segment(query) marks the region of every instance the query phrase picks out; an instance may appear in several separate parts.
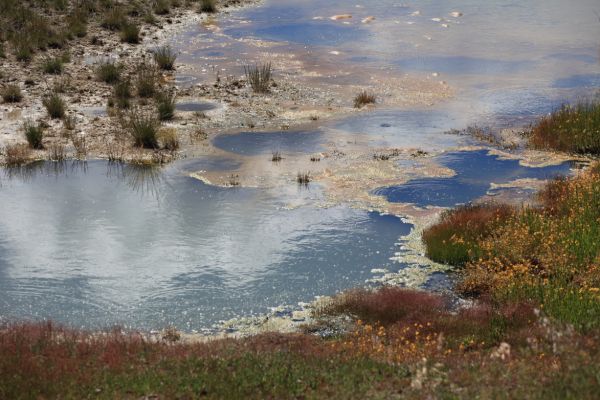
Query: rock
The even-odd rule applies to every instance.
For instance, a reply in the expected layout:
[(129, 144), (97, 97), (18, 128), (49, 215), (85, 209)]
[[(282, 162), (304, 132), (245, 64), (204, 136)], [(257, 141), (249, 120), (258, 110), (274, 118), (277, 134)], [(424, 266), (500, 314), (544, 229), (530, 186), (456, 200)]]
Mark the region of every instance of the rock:
[(457, 18), (463, 16), (463, 13), (458, 11), (454, 11), (449, 14), (449, 15), (455, 18)]
[(373, 16), (369, 16), (365, 18), (360, 21), (364, 24), (369, 23), (375, 20), (375, 17)]

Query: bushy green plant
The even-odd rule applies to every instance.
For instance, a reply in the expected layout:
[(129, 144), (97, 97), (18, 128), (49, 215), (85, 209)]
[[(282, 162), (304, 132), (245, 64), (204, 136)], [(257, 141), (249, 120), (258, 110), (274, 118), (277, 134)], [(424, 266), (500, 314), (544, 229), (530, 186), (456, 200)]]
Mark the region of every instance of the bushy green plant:
[(140, 30), (138, 26), (133, 23), (127, 23), (122, 27), (121, 32), (121, 41), (127, 43), (134, 44), (138, 44), (140, 41)]
[(43, 127), (39, 124), (35, 124), (31, 121), (27, 120), (24, 124), (23, 128), (25, 133), (25, 136), (30, 147), (36, 149), (42, 149), (43, 147), (42, 141), (44, 133)]
[(128, 117), (124, 122), (125, 126), (124, 126), (134, 141), (135, 146), (154, 149), (159, 147), (158, 138), (158, 134), (160, 126), (160, 122), (153, 114), (145, 113), (137, 109), (134, 109), (129, 112)]
[(106, 83), (113, 84), (119, 81), (120, 77), (120, 67), (114, 63), (110, 61), (106, 61), (99, 64), (96, 69), (96, 73), (98, 80)]
[(66, 106), (65, 102), (62, 98), (58, 93), (54, 92), (43, 98), (43, 104), (47, 111), (49, 116), (54, 119), (61, 119), (65, 116), (66, 110)]
[(60, 57), (52, 58), (46, 57), (48, 58), (45, 58), (42, 64), (42, 68), (45, 73), (50, 74), (61, 74), (63, 71), (63, 59)]

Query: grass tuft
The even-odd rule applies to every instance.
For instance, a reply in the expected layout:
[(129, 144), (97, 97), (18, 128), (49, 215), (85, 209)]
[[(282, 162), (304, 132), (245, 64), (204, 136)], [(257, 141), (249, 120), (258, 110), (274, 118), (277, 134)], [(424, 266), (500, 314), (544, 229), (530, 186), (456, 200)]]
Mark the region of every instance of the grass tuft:
[(159, 67), (163, 70), (173, 70), (175, 61), (177, 57), (176, 53), (172, 50), (170, 46), (163, 46), (158, 48), (153, 51), (153, 56), (154, 60)]
[(142, 98), (148, 98), (154, 96), (156, 92), (157, 83), (158, 79), (158, 73), (155, 67), (151, 65), (147, 64), (140, 64), (138, 67), (136, 84), (137, 92), (138, 96)]
[(42, 102), (47, 111), (50, 118), (55, 119), (61, 119), (65, 117), (66, 110), (66, 106), (65, 102), (59, 94), (54, 92), (45, 97)]
[(153, 115), (141, 111), (137, 109), (132, 109), (128, 114), (128, 119), (124, 121), (124, 126), (127, 131), (134, 140), (134, 145), (138, 147), (155, 149), (159, 147), (158, 138), (158, 134), (160, 126), (160, 121)]
[(200, 0), (200, 12), (209, 13), (215, 13), (217, 10), (217, 4), (216, 0)]
[(96, 75), (98, 80), (110, 84), (114, 84), (120, 80), (120, 75), (121, 67), (110, 61), (106, 61), (99, 64), (96, 69)]
[(23, 97), (20, 89), (18, 85), (12, 84), (6, 86), (2, 89), (2, 93), (1, 95), (4, 102), (9, 103), (16, 103), (21, 101)]
[(136, 24), (129, 22), (122, 26), (120, 34), (121, 41), (125, 43), (136, 44), (140, 43), (140, 28)]
[(57, 75), (62, 73), (63, 71), (63, 59), (60, 57), (52, 58), (46, 57), (48, 58), (45, 58), (42, 64), (42, 69), (44, 73)]
[(272, 67), (270, 62), (261, 65), (253, 66), (244, 66), (245, 75), (247, 80), (255, 93), (268, 93), (272, 79)]
[(299, 172), (296, 179), (297, 183), (301, 185), (307, 186), (311, 180), (310, 172), (303, 172), (301, 173)]
[(19, 166), (27, 163), (31, 161), (31, 150), (29, 146), (24, 144), (13, 144), (11, 145), (7, 145), (4, 150), (5, 156), (5, 161), (6, 165), (10, 167)]
[(357, 108), (361, 108), (366, 105), (371, 104), (375, 104), (376, 102), (376, 96), (373, 94), (365, 90), (364, 90), (355, 96), (354, 101), (354, 107)]
[(169, 120), (173, 119), (175, 114), (176, 100), (176, 95), (166, 92), (162, 92), (156, 95), (156, 102), (158, 117), (161, 121)]
[(43, 149), (43, 145), (42, 142), (44, 134), (44, 130), (41, 124), (34, 124), (32, 121), (28, 120), (24, 123), (23, 127), (27, 141), (30, 147), (34, 149)]

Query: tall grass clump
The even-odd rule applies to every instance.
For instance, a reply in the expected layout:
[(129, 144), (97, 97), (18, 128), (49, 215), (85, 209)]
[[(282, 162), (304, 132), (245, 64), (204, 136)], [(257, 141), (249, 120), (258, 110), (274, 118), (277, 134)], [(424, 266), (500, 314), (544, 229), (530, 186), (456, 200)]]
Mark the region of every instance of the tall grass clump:
[(272, 79), (272, 69), (271, 62), (262, 65), (252, 66), (244, 66), (245, 75), (254, 92), (259, 93), (265, 93), (269, 91), (270, 84)]
[(153, 51), (153, 56), (154, 60), (159, 67), (164, 70), (173, 70), (175, 61), (177, 57), (176, 53), (172, 49), (170, 46), (163, 46), (158, 48)]
[(42, 149), (43, 147), (42, 140), (44, 135), (44, 131), (43, 127), (39, 124), (35, 124), (29, 120), (24, 123), (23, 127), (27, 141), (30, 147), (34, 149)]
[(63, 59), (60, 57), (52, 58), (46, 57), (42, 63), (42, 68), (45, 74), (61, 74), (63, 71)]
[(167, 92), (163, 92), (156, 95), (156, 103), (158, 114), (158, 116), (161, 121), (174, 119), (173, 118), (175, 114), (176, 100), (176, 95)]
[(60, 119), (64, 118), (66, 111), (66, 103), (58, 93), (53, 92), (45, 97), (42, 102), (47, 111), (50, 118), (55, 119)]
[(121, 67), (110, 61), (106, 61), (99, 64), (96, 68), (96, 75), (98, 80), (110, 84), (114, 84), (120, 80), (120, 73)]
[(136, 82), (136, 87), (138, 96), (142, 98), (146, 98), (154, 96), (156, 92), (157, 83), (158, 79), (158, 73), (155, 67), (151, 65), (147, 64), (140, 64), (138, 67)]
[(216, 0), (200, 0), (200, 12), (209, 13), (215, 13), (217, 10)]
[(14, 103), (19, 102), (23, 99), (22, 93), (18, 85), (12, 84), (6, 86), (2, 89), (1, 94), (3, 101), (7, 103)]
[(365, 90), (363, 90), (355, 96), (354, 101), (354, 107), (357, 108), (361, 108), (366, 105), (368, 104), (372, 104), (376, 103), (376, 96), (373, 94)]
[(596, 101), (582, 102), (572, 105), (564, 105), (559, 109), (544, 117), (531, 128), (530, 145), (535, 148), (557, 150), (571, 153), (600, 155), (600, 101)]
[(135, 146), (139, 147), (155, 149), (159, 147), (158, 136), (160, 126), (160, 122), (153, 114), (145, 113), (137, 109), (133, 109), (128, 113), (128, 117), (124, 122), (124, 127), (133, 139)]
[(160, 15), (164, 15), (169, 14), (171, 5), (171, 0), (155, 0), (153, 10), (155, 14)]
[(120, 35), (121, 37), (121, 41), (125, 43), (136, 44), (140, 43), (140, 28), (135, 24), (130, 22), (123, 25), (121, 29)]
[(500, 224), (514, 212), (510, 206), (498, 204), (477, 204), (475, 205), (465, 205), (443, 213), (438, 223), (424, 230), (422, 238), (426, 248), (426, 253), (428, 257), (437, 262), (460, 266), (481, 256), (482, 250), (479, 245), (481, 239), (493, 233), (496, 226)]
[(131, 85), (129, 80), (125, 80), (117, 83), (113, 86), (113, 96), (115, 103), (118, 108), (124, 109), (129, 108), (130, 104), (130, 100), (132, 96), (131, 89)]
[(114, 5), (107, 8), (105, 12), (101, 22), (101, 26), (106, 29), (114, 31), (117, 31), (123, 28), (127, 23), (127, 18), (123, 8), (117, 5)]

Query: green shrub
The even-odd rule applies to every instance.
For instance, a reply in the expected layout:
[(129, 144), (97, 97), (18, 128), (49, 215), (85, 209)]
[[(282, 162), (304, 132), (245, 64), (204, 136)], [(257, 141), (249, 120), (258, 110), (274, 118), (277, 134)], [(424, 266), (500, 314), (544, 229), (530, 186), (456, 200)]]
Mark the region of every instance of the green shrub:
[(122, 27), (121, 32), (121, 41), (127, 43), (134, 44), (138, 44), (140, 41), (140, 30), (138, 26), (132, 23), (127, 23)]
[(176, 99), (176, 95), (168, 93), (159, 93), (156, 97), (156, 102), (159, 120), (169, 120), (173, 119), (175, 113)]
[(58, 57), (54, 58), (45, 58), (42, 64), (42, 68), (44, 72), (44, 73), (51, 74), (61, 74), (63, 71), (63, 62), (62, 58)]
[(96, 73), (98, 80), (106, 83), (113, 84), (119, 81), (120, 77), (120, 67), (112, 62), (107, 61), (100, 64), (96, 69)]
[(135, 146), (154, 149), (159, 147), (158, 140), (158, 134), (160, 126), (160, 122), (154, 115), (142, 113), (141, 111), (135, 109), (131, 111), (130, 110), (128, 118), (125, 122), (125, 128), (134, 140)]
[(173, 70), (175, 61), (177, 56), (173, 50), (168, 46), (163, 46), (158, 48), (153, 51), (153, 57), (155, 61), (160, 68), (164, 70)]
[(43, 104), (47, 111), (49, 116), (53, 119), (60, 119), (64, 117), (66, 112), (66, 105), (64, 101), (58, 93), (52, 93), (43, 99)]
[(21, 91), (18, 85), (12, 84), (10, 84), (3, 88), (2, 93), (2, 98), (4, 102), (11, 103), (19, 102), (21, 101), (23, 96), (22, 95)]
[(35, 124), (31, 121), (26, 121), (23, 126), (25, 133), (25, 135), (30, 147), (36, 149), (42, 149), (43, 147), (42, 141), (44, 133), (43, 127), (39, 124)]

